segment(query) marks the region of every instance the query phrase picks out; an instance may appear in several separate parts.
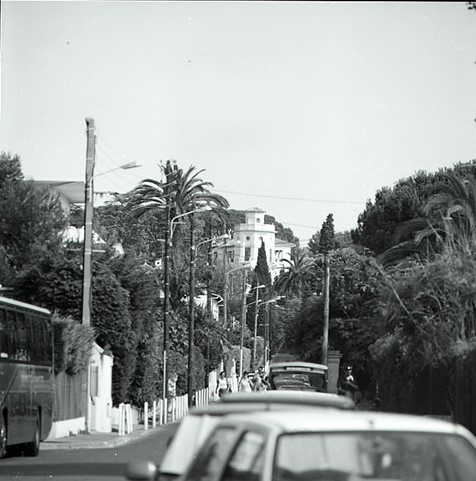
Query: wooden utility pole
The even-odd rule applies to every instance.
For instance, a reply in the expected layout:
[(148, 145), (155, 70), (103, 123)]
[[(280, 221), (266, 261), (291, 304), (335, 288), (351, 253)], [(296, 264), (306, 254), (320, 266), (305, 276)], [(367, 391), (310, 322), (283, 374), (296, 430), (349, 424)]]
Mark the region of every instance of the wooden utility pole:
[[(95, 162), (95, 147), (96, 141), (94, 120), (86, 117), (87, 135), (86, 164), (85, 183), (84, 229), (83, 252), (83, 274), (82, 297), (82, 324), (89, 326), (91, 323), (91, 312), (92, 300), (91, 289), (92, 267), (93, 216), (93, 197), (94, 195), (93, 182)], [(86, 370), (86, 376), (85, 385), (82, 391), (83, 397), (85, 421), (85, 431), (89, 433), (90, 425), (89, 418), (90, 376), (89, 361)]]
[(330, 274), (329, 258), (329, 254), (327, 251), (324, 255), (324, 310), (322, 347), (322, 356), (321, 363), (327, 366), (328, 362), (328, 348), (329, 326), (329, 296)]
[(87, 135), (86, 165), (85, 186), (84, 229), (83, 264), (83, 281), (82, 304), (82, 325), (90, 325), (91, 321), (91, 277), (92, 267), (93, 215), (93, 198), (94, 192), (93, 185), (93, 181), (95, 162), (95, 147), (96, 141), (94, 120), (86, 117)]

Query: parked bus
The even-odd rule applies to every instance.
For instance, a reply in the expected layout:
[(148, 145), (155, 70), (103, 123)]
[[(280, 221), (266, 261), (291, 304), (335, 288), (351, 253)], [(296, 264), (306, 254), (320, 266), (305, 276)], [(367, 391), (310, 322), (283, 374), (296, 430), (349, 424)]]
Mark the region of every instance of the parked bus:
[(52, 423), (54, 395), (53, 348), (51, 321), (51, 315), (48, 310), (0, 296), (0, 458), (4, 456), (8, 446), (21, 445), (25, 455), (37, 456), (39, 452), (40, 442), (48, 436)]

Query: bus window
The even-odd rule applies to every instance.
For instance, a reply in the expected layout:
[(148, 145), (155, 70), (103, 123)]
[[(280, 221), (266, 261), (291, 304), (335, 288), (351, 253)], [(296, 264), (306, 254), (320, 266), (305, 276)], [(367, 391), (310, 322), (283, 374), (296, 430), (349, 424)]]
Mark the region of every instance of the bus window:
[(16, 346), (15, 339), (16, 326), (15, 315), (14, 311), (6, 310), (6, 327), (8, 339), (8, 347), (9, 349), (8, 354), (9, 358), (14, 358)]
[(31, 320), (29, 317), (25, 317), (24, 313), (17, 312), (17, 343), (15, 355), (15, 359), (21, 361), (30, 361), (30, 349), (29, 342), (30, 334)]
[(6, 322), (6, 314), (4, 309), (0, 309), (0, 359), (9, 357), (9, 353), (8, 338)]

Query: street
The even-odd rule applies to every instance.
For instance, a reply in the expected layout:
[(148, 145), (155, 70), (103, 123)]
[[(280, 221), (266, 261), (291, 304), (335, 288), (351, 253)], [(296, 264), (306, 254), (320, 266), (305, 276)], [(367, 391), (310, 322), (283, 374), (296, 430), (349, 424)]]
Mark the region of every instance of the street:
[(13, 456), (8, 456), (0, 461), (0, 481), (11, 481), (25, 478), (29, 481), (63, 480), (74, 481), (91, 481), (99, 479), (103, 481), (122, 480), (125, 467), (129, 462), (139, 460), (150, 460), (156, 463), (160, 462), (165, 451), (167, 440), (175, 432), (177, 425), (172, 424), (165, 426), (153, 433), (124, 445), (110, 448), (42, 450), (37, 458), (33, 458)]

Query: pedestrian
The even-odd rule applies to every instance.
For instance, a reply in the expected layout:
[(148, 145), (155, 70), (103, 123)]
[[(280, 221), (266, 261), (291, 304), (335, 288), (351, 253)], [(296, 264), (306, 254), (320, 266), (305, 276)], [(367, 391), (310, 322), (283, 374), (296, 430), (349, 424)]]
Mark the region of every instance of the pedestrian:
[(261, 390), (268, 390), (269, 388), (269, 381), (263, 366), (259, 366), (258, 371), (258, 373), (261, 379)]
[(219, 377), (217, 381), (216, 394), (218, 394), (219, 398), (221, 398), (228, 392), (229, 388), (227, 379), (224, 371), (221, 371)]
[(356, 383), (353, 374), (353, 370), (352, 366), (346, 366), (343, 378), (340, 383), (339, 389), (339, 393), (340, 393), (353, 400), (357, 403), (361, 402), (360, 401), (362, 396)]
[(258, 372), (255, 372), (253, 376), (252, 383), (252, 387), (253, 391), (262, 391), (266, 390), (266, 387), (261, 377)]
[(248, 376), (248, 371), (244, 371), (242, 377), (241, 377), (238, 389), (241, 392), (250, 392), (252, 391), (252, 387)]

